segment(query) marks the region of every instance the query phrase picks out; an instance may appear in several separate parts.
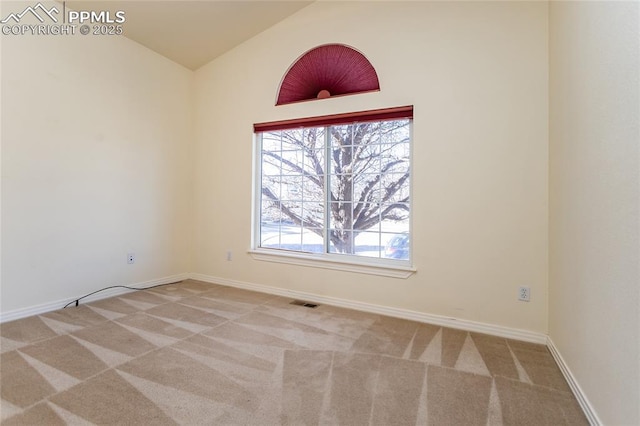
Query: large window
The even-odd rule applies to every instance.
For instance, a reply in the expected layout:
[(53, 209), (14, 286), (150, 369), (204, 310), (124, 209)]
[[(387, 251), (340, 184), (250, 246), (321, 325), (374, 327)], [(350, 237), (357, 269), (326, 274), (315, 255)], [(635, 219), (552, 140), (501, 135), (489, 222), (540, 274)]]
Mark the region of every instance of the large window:
[(255, 246), (259, 248), (333, 256), (344, 256), (389, 259), (388, 263), (410, 264), (410, 180), (412, 106), (352, 114), (255, 125), (257, 145), (257, 193)]

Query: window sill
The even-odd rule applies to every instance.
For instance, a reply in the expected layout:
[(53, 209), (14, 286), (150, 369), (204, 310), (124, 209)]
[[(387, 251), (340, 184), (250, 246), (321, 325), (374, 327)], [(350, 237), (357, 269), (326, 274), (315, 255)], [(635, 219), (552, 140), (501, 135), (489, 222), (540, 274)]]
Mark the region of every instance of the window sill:
[(358, 261), (357, 262), (339, 259), (322, 257), (311, 254), (259, 249), (253, 249), (248, 252), (255, 260), (272, 262), (327, 269), (397, 278), (406, 279), (417, 271), (414, 267), (387, 264), (382, 262), (378, 263)]

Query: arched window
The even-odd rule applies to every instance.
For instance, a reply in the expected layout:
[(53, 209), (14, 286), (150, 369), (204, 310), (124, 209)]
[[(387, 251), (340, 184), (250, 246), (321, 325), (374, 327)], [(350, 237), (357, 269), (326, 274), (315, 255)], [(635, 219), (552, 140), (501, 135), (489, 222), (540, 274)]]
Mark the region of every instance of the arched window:
[(279, 88), (276, 105), (282, 105), (297, 102), (380, 90), (377, 73), (371, 64), (362, 53), (351, 47), (341, 44), (327, 44), (309, 50), (294, 62), (290, 67), (283, 78)]

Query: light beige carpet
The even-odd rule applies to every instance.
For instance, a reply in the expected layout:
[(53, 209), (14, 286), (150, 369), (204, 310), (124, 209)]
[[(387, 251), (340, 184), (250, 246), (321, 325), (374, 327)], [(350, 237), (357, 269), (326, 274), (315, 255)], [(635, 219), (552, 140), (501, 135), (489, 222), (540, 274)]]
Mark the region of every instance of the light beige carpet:
[(193, 281), (128, 294), (0, 325), (2, 425), (114, 424), (255, 425), (304, 424), (343, 425), (543, 425), (588, 424), (546, 347), (538, 345), (322, 305), (315, 309), (291, 305), (291, 299)]

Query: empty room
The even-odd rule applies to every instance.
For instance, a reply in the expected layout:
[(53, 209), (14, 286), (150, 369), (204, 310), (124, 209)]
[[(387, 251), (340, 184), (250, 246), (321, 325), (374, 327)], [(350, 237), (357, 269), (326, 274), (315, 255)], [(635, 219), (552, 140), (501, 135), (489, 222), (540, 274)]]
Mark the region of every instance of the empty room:
[(636, 1), (40, 1), (0, 2), (1, 271), (0, 294), (0, 422), (4, 425), (167, 424), (202, 425), (640, 425), (640, 3)]

